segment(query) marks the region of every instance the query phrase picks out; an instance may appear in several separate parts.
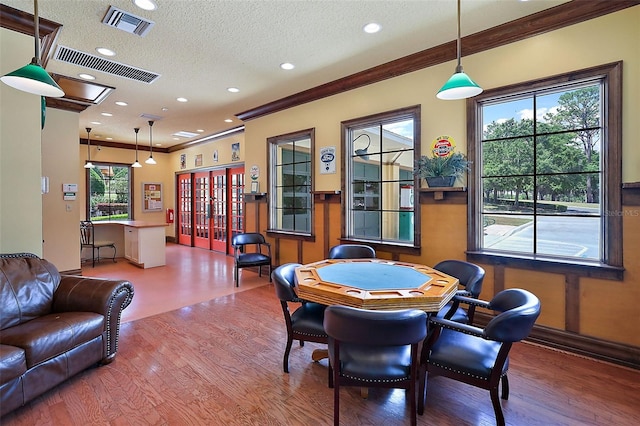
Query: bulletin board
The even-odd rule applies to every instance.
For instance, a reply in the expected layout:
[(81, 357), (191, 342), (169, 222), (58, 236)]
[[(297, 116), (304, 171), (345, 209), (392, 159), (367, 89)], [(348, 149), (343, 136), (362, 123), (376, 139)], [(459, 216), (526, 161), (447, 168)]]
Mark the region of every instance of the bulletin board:
[(142, 212), (153, 212), (162, 211), (163, 207), (162, 190), (162, 183), (142, 183), (142, 195), (143, 199)]

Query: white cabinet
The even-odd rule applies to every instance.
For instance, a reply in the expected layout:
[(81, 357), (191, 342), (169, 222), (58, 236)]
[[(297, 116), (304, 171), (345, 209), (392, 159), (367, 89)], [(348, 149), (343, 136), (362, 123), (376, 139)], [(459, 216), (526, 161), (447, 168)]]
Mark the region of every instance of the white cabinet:
[(143, 268), (148, 268), (165, 265), (166, 261), (165, 256), (165, 225), (160, 226), (141, 227), (129, 226), (124, 227), (125, 258), (131, 262)]

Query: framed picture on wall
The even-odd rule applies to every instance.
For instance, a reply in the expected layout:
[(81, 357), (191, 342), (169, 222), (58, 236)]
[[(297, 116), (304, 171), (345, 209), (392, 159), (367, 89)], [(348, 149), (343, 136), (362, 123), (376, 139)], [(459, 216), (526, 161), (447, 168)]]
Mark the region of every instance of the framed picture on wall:
[(162, 183), (142, 183), (142, 200), (142, 212), (153, 212), (162, 211), (163, 207)]
[(180, 155), (180, 167), (181, 169), (185, 169), (186, 167), (186, 153), (185, 155), (184, 153)]
[(252, 181), (251, 184), (251, 190), (250, 188), (251, 193), (259, 193), (259, 182), (257, 181)]
[(195, 156), (195, 167), (199, 167), (202, 166), (203, 160), (203, 155), (201, 154), (199, 154)]

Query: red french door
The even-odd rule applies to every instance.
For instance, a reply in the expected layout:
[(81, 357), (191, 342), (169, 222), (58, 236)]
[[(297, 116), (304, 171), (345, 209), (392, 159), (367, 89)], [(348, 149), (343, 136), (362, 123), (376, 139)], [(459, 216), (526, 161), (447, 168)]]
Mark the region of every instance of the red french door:
[(194, 188), (193, 197), (194, 242), (194, 246), (197, 247), (209, 249), (210, 245), (209, 240), (209, 172), (199, 172), (193, 174), (193, 184)]
[(231, 236), (245, 231), (244, 186), (244, 166), (230, 169), (222, 169), (211, 171), (178, 175), (178, 201), (179, 211), (177, 216), (179, 233), (178, 240), (180, 244), (210, 249), (228, 254), (233, 252), (231, 245), (232, 240)]
[(177, 193), (178, 195), (178, 210), (176, 218), (178, 222), (178, 244), (192, 246), (192, 199), (191, 178), (191, 174), (180, 174), (177, 181), (178, 189)]
[(229, 180), (230, 183), (229, 188), (230, 193), (229, 206), (230, 217), (229, 220), (229, 235), (231, 235), (227, 242), (227, 252), (230, 253), (232, 252), (231, 242), (234, 235), (245, 232), (245, 210), (244, 197), (243, 195), (245, 191), (244, 174), (244, 167), (239, 167), (228, 170)]
[(228, 232), (227, 212), (228, 194), (226, 170), (211, 171), (211, 181), (210, 222), (211, 230), (210, 249), (216, 251), (226, 253), (227, 238)]

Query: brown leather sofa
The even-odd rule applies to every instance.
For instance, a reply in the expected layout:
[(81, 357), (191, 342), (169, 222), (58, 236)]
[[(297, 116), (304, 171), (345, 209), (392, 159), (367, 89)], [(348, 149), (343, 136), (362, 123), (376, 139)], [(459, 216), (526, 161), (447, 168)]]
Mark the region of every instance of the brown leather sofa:
[(112, 280), (60, 274), (53, 264), (30, 253), (0, 254), (0, 417), (23, 405), (74, 375), (94, 365), (110, 363), (116, 356), (121, 313), (130, 304), (134, 293), (132, 283), (122, 280)]

